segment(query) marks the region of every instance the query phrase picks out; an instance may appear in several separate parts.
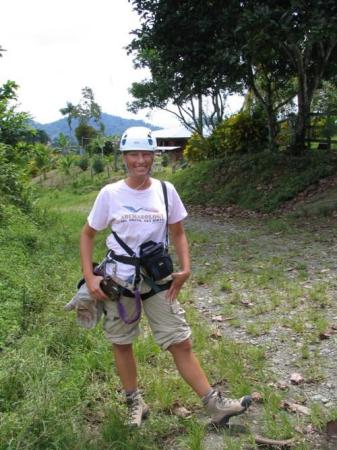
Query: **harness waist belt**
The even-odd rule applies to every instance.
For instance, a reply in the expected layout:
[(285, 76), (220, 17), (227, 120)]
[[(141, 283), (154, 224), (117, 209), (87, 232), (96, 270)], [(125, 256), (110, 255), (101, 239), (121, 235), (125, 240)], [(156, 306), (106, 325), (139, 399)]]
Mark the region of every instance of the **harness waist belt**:
[(119, 255), (115, 254), (113, 250), (110, 250), (108, 254), (107, 253), (107, 257), (112, 259), (118, 262), (121, 262), (125, 264), (128, 264), (136, 266), (140, 264), (140, 258), (139, 258), (135, 256), (129, 256)]
[[(152, 288), (149, 292), (141, 294), (141, 299), (144, 300), (145, 300), (151, 297), (157, 293), (168, 289), (171, 285), (172, 281), (171, 279), (170, 281), (164, 284), (156, 285), (156, 289), (154, 289)], [(122, 293), (123, 296), (133, 298), (134, 296), (134, 294), (130, 291), (126, 289), (124, 289)]]

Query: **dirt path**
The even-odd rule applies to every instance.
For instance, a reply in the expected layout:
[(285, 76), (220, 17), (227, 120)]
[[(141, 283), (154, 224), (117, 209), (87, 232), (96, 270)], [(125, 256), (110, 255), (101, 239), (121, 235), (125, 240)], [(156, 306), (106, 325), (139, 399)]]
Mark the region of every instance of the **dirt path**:
[[(193, 272), (193, 293), (195, 306), (221, 335), (245, 344), (262, 348), (265, 354), (265, 371), (268, 375), (269, 385), (287, 402), (305, 407), (296, 412), (287, 412), (292, 420), (297, 422), (296, 449), (337, 449), (337, 440), (327, 439), (325, 423), (329, 418), (337, 416), (337, 305), (336, 300), (337, 274), (337, 220), (333, 218), (313, 218), (307, 219), (268, 218), (232, 219), (220, 214), (216, 216), (203, 216), (192, 212), (186, 224), (192, 250)], [(242, 424), (249, 427), (253, 433), (264, 434), (265, 404), (262, 392), (262, 402), (253, 404), (250, 412), (243, 417), (232, 419), (233, 428), (219, 433), (208, 433), (203, 446), (206, 450), (223, 448), (223, 433), (235, 432), (235, 427)], [(296, 384), (290, 380), (294, 373), (300, 374), (303, 380)]]

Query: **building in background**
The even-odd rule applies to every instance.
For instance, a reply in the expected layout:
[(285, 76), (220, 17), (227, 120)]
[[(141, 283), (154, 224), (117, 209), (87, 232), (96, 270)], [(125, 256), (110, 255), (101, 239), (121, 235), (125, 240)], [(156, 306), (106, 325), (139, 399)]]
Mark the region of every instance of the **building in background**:
[(191, 137), (192, 133), (184, 127), (178, 127), (174, 128), (171, 128), (156, 130), (151, 133), (156, 137), (157, 143), (157, 150), (163, 153), (167, 153), (173, 166), (180, 160), (183, 158), (183, 151), (189, 138)]

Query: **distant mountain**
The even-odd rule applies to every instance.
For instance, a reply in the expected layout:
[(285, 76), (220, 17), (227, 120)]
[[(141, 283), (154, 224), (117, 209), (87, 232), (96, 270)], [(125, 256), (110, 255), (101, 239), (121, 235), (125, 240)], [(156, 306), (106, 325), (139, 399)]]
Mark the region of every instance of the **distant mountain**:
[[(145, 126), (153, 130), (159, 129), (160, 128), (147, 123), (141, 120), (129, 119), (124, 118), (104, 113), (102, 113), (101, 119), (105, 127), (105, 134), (109, 136), (112, 135), (122, 135), (123, 131), (130, 127), (135, 126)], [(53, 140), (58, 137), (59, 134), (62, 133), (69, 136), (70, 134), (68, 125), (66, 117), (50, 123), (42, 124), (38, 122), (32, 121), (32, 125), (34, 128), (44, 130), (49, 136)], [(72, 120), (72, 129), (74, 130), (77, 126), (78, 123), (77, 120)], [(89, 122), (94, 128), (98, 128), (94, 122)], [(74, 138), (74, 135), (71, 136)]]

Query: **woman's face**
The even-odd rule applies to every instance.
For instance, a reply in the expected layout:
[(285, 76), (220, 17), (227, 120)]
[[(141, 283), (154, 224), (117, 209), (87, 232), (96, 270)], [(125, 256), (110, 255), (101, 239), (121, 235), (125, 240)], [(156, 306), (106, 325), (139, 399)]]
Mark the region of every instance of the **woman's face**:
[(140, 177), (148, 174), (152, 166), (154, 158), (154, 152), (148, 151), (128, 151), (123, 154), (123, 158), (126, 165), (128, 169), (129, 176)]

